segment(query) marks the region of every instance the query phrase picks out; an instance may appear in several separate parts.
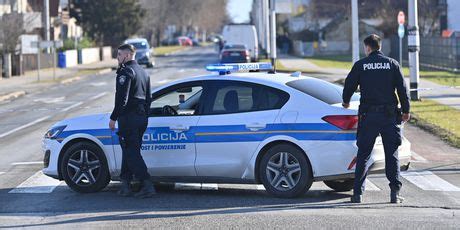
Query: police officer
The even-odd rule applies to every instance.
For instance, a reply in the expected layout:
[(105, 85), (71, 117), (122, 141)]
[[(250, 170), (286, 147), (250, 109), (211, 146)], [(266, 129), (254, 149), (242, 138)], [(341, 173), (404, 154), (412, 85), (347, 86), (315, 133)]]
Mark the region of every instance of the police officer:
[(149, 75), (142, 69), (135, 60), (135, 48), (129, 44), (124, 44), (119, 47), (117, 57), (119, 65), (117, 72), (116, 83), (115, 106), (110, 118), (109, 128), (115, 130), (115, 122), (118, 121), (118, 132), (117, 132), (122, 150), (122, 164), (120, 177), (122, 182), (122, 187), (117, 193), (122, 196), (129, 196), (133, 193), (130, 188), (130, 183), (134, 176), (138, 179), (142, 181), (142, 189), (133, 196), (143, 198), (149, 197), (155, 194), (155, 190), (152, 183), (145, 163), (141, 155), (140, 150), (142, 142), (142, 137), (147, 127), (148, 119), (148, 112), (151, 104), (150, 81)]
[[(355, 175), (353, 196), (351, 198), (351, 203), (361, 203), (368, 168), (366, 166), (372, 152), (376, 137), (380, 134), (383, 142), (385, 155), (385, 170), (391, 191), (390, 198), (390, 203), (400, 203), (404, 200), (399, 194), (402, 184), (400, 180), (400, 168), (397, 149), (401, 144), (401, 131), (399, 127), (399, 123), (408, 121), (410, 117), (409, 111), (410, 107), (406, 85), (398, 62), (386, 56), (380, 51), (381, 47), (381, 40), (379, 36), (372, 34), (364, 39), (364, 47), (367, 57), (356, 62), (345, 80), (345, 84), (343, 92), (343, 107), (348, 108), (351, 97), (359, 85), (361, 94), (359, 112), (359, 118), (357, 140), (358, 149)], [(398, 98), (401, 105), (401, 111), (398, 107)]]

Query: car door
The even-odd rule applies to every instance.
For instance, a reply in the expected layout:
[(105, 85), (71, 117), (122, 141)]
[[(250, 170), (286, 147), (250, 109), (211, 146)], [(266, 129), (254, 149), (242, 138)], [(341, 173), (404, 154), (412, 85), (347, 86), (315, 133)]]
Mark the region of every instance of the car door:
[[(148, 127), (143, 137), (142, 154), (146, 163), (150, 173), (154, 176), (196, 176), (196, 172), (194, 167), (195, 157), (195, 135), (193, 129), (197, 124), (199, 117), (197, 111), (203, 89), (201, 82), (188, 82), (169, 87), (153, 94), (153, 100), (151, 106), (150, 115), (148, 123)], [(179, 112), (174, 115), (174, 111)]]
[(203, 99), (202, 115), (200, 119), (195, 133), (196, 137), (196, 149), (197, 153), (196, 168), (198, 176), (215, 177), (225, 177), (240, 178), (246, 168), (249, 161), (260, 143), (268, 133), (270, 126), (275, 120), (281, 107), (287, 102), (289, 95), (281, 90), (253, 83), (241, 81), (219, 80), (206, 81), (206, 92)]

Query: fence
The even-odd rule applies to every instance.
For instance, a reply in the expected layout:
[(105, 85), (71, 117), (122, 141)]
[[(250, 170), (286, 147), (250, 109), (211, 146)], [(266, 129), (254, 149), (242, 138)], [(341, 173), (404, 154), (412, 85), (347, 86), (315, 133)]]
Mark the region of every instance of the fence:
[[(419, 65), (423, 68), (452, 71), (456, 72), (460, 71), (460, 38), (456, 37), (451, 38), (433, 37), (421, 37), (420, 42)], [(398, 60), (399, 58), (399, 38), (395, 36), (391, 38), (391, 49), (390, 56)], [(408, 56), (407, 37), (404, 37), (403, 40), (402, 55), (403, 53), (403, 64), (407, 66), (408, 60)]]

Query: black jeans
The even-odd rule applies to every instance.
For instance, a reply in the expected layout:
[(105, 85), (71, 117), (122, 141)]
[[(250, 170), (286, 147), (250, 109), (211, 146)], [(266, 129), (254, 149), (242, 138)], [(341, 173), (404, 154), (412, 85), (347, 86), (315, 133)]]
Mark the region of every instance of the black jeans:
[(124, 180), (132, 180), (133, 174), (137, 179), (142, 180), (149, 179), (150, 177), (145, 163), (142, 157), (140, 152), (142, 143), (142, 137), (147, 127), (148, 122), (148, 118), (144, 115), (140, 115), (137, 113), (133, 112), (125, 115), (120, 116), (118, 119), (118, 123), (119, 129), (118, 133), (121, 149), (122, 147), (122, 162), (120, 178)]
[(367, 163), (369, 159), (375, 143), (376, 139), (379, 133), (382, 138), (385, 155), (385, 168), (386, 176), (390, 183), (389, 186), (392, 191), (400, 191), (402, 184), (400, 180), (400, 167), (397, 148), (401, 145), (401, 132), (399, 127), (397, 126), (396, 115), (389, 116), (382, 112), (368, 112), (363, 115), (360, 118), (359, 130), (357, 138), (358, 153), (357, 154), (357, 161), (355, 170), (354, 193), (356, 195), (361, 195), (365, 188), (365, 182), (368, 172), (368, 167)]

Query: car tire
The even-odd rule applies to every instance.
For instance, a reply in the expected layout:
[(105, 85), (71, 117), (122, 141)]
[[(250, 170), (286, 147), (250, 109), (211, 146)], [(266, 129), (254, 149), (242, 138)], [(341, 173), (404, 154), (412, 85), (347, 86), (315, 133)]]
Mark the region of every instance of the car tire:
[(337, 192), (341, 192), (350, 191), (353, 189), (354, 181), (354, 179), (345, 179), (341, 180), (329, 180), (323, 181), (327, 186)]
[(259, 164), (259, 173), (260, 179), (268, 193), (277, 197), (284, 198), (292, 198), (300, 196), (306, 193), (312, 185), (313, 179), (311, 166), (304, 152), (292, 145), (288, 144), (280, 144), (269, 148), (262, 157)]
[(97, 192), (105, 188), (110, 181), (110, 177), (106, 158), (102, 150), (95, 144), (88, 142), (78, 142), (67, 149), (64, 153), (61, 163), (61, 174), (67, 185), (74, 191), (82, 193), (88, 193)]

